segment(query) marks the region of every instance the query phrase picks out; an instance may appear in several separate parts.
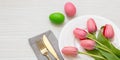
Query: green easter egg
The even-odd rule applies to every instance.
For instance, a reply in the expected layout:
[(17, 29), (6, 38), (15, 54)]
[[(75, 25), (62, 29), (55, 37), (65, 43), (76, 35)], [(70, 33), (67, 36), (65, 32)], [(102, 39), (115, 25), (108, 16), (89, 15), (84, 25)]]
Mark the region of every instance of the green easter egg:
[(65, 18), (65, 17), (62, 13), (58, 12), (56, 12), (51, 14), (50, 14), (49, 18), (52, 23), (57, 24), (62, 24), (64, 22)]

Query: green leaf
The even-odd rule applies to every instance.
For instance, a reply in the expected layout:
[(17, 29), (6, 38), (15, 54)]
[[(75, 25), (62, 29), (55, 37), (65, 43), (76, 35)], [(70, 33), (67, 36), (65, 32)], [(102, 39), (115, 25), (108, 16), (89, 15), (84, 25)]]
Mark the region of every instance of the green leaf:
[[(86, 52), (92, 54), (97, 55), (103, 57), (101, 53), (96, 49), (92, 50), (86, 50)], [(91, 37), (92, 39), (96, 40), (96, 36), (95, 33), (93, 34), (88, 33), (87, 37)], [(101, 59), (94, 57), (92, 57), (96, 60), (101, 60)]]
[(89, 53), (91, 53), (97, 55), (101, 55), (97, 49), (93, 49), (95, 50), (85, 50)]
[(88, 39), (89, 37), (95, 40), (96, 40), (96, 38), (95, 34), (88, 33), (87, 35)]
[[(103, 57), (101, 53), (96, 49), (92, 50), (86, 50), (86, 52), (92, 54), (97, 55)], [(102, 60), (100, 58), (92, 57), (96, 60)]]
[(97, 40), (101, 43), (106, 46), (116, 55), (120, 58), (120, 50), (115, 47), (111, 42), (110, 40), (104, 37), (104, 36), (101, 32), (100, 30), (99, 33), (97, 37)]
[(78, 51), (79, 54), (83, 54), (93, 57), (93, 58), (99, 60), (97, 59), (102, 60), (106, 60), (104, 57), (97, 55), (85, 52), (80, 52)]
[(97, 40), (104, 45), (108, 47), (111, 47), (111, 45), (110, 41), (106, 38), (105, 38), (101, 32), (100, 30), (99, 33), (97, 37)]
[(95, 35), (89, 33), (87, 36), (88, 38), (93, 40), (97, 42), (97, 45), (102, 47), (106, 49), (104, 50), (108, 49), (109, 53), (112, 52), (113, 56), (115, 53), (116, 56), (120, 58), (120, 50), (115, 47), (111, 42), (109, 39), (105, 38), (101, 31), (102, 30), (100, 30), (98, 35), (96, 39)]
[(99, 48), (100, 53), (106, 58), (108, 59), (106, 60), (120, 60), (120, 58), (118, 58), (118, 57), (107, 52), (100, 49)]
[(116, 46), (111, 45), (111, 49), (113, 53), (115, 53), (120, 59), (120, 50), (115, 47)]

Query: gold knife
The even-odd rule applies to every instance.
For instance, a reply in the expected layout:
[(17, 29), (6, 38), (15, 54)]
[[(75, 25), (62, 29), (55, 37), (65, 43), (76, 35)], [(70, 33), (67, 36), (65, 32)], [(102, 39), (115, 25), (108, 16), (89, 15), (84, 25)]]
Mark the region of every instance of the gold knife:
[(49, 51), (56, 59), (56, 60), (60, 60), (58, 57), (58, 56), (54, 49), (50, 43), (47, 37), (45, 36), (47, 35), (43, 35), (43, 41)]

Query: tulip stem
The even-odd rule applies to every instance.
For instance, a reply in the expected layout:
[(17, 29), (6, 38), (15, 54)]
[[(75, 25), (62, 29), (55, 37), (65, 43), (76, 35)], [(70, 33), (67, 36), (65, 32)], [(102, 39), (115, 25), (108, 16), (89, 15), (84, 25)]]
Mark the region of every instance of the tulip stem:
[(90, 55), (88, 56), (99, 58), (103, 60), (107, 60), (105, 58), (100, 56), (88, 53), (84, 52), (79, 52), (77, 53), (81, 54)]
[[(108, 47), (107, 47), (98, 41), (98, 40), (91, 37), (90, 38), (91, 34), (88, 34), (90, 35), (86, 37), (88, 38), (95, 41), (95, 42), (99, 44), (100, 46), (97, 46), (96, 47), (108, 52), (114, 55), (116, 55), (112, 52), (111, 51)], [(103, 47), (99, 47), (101, 46), (102, 46)]]
[(104, 48), (100, 46), (96, 46), (96, 47), (108, 52), (114, 55), (114, 53), (109, 50)]
[(110, 49), (101, 43), (94, 39), (90, 37), (87, 37), (93, 40), (100, 45), (105, 48), (109, 50), (110, 50)]
[(110, 49), (101, 43), (95, 39), (91, 37), (90, 38), (91, 34), (90, 34), (86, 37), (88, 38), (95, 41), (97, 43), (103, 47), (109, 50), (110, 50)]

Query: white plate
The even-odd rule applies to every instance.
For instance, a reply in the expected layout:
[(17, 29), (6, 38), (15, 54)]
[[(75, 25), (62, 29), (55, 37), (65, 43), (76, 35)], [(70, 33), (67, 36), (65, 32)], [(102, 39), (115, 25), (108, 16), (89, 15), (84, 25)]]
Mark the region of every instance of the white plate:
[[(86, 22), (89, 18), (93, 18), (94, 19), (96, 23), (98, 28), (99, 28), (104, 25), (107, 24), (111, 24), (113, 26), (115, 33), (114, 41), (112, 43), (118, 48), (120, 48), (120, 43), (119, 45), (120, 39), (119, 41), (120, 32), (119, 28), (111, 21), (108, 19), (98, 16), (90, 15), (85, 15), (87, 16), (83, 16), (75, 18), (68, 23), (66, 25), (62, 30), (62, 31), (59, 38), (59, 45), (60, 51), (63, 47), (68, 46), (74, 46), (78, 48), (80, 52), (81, 51), (84, 51), (84, 48), (83, 50), (77, 41), (76, 43), (77, 39), (76, 41), (75, 38), (73, 34), (73, 29), (75, 29), (77, 27), (84, 29), (86, 29)], [(79, 54), (81, 55), (79, 55), (76, 57), (68, 57), (63, 55), (63, 56), (65, 59), (66, 60), (92, 60), (94, 59), (90, 57), (85, 55)]]

